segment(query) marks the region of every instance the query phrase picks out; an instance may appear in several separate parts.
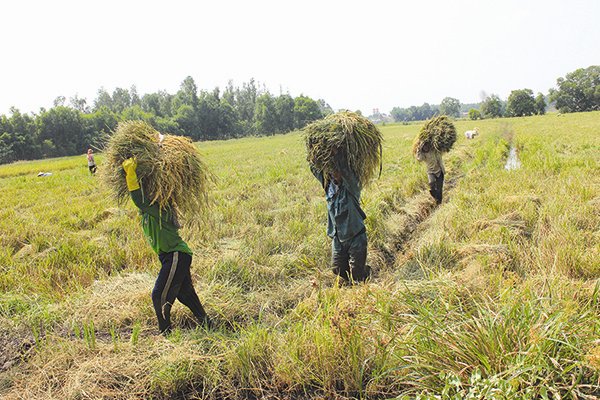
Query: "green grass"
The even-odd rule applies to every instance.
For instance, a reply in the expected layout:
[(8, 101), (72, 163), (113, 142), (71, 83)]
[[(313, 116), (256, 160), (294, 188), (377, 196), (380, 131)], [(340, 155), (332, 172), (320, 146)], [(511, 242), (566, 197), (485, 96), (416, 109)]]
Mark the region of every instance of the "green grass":
[[(600, 112), (480, 121), (457, 121), (458, 139), (452, 151), (444, 156), (447, 172), (445, 202), (435, 209), (428, 196), (425, 168), (412, 159), (411, 144), (421, 125), (384, 125), (383, 174), (362, 192), (369, 239), (369, 262), (377, 273), (370, 284), (338, 289), (329, 270), (330, 240), (325, 236), (326, 208), (322, 190), (308, 169), (301, 134), (197, 144), (218, 180), (211, 192), (211, 210), (199, 216), (201, 227), (181, 231), (195, 253), (192, 266), (196, 290), (218, 327), (216, 331), (189, 328), (190, 314), (181, 304), (174, 307), (175, 333), (167, 339), (158, 336), (149, 294), (160, 264), (143, 237), (134, 205), (118, 208), (96, 178), (89, 175), (84, 156), (0, 165), (0, 339), (13, 363), (0, 371), (1, 398), (352, 398), (491, 399), (583, 398), (599, 394), (600, 361), (598, 281), (600, 268)], [(523, 167), (509, 172), (503, 168), (510, 146), (516, 146)], [(481, 135), (468, 141), (461, 133), (478, 125)], [(53, 171), (53, 176), (37, 178), (38, 171)], [(35, 343), (31, 351), (22, 350), (28, 340)]]

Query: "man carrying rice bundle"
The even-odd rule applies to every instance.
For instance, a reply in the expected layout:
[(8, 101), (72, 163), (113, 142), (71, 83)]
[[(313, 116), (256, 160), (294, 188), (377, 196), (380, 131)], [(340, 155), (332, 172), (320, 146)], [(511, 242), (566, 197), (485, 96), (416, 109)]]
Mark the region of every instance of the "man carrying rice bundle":
[(442, 203), (442, 198), (443, 186), (445, 170), (440, 152), (432, 148), (429, 143), (423, 143), (419, 148), (415, 156), (417, 160), (425, 163), (427, 170), (428, 179), (431, 195), (435, 200), (438, 205)]
[[(165, 335), (171, 332), (171, 307), (176, 299), (188, 307), (200, 324), (207, 328), (211, 328), (211, 322), (204, 309), (193, 286), (190, 269), (193, 252), (179, 234), (179, 228), (177, 206), (185, 209), (186, 205), (181, 203), (181, 196), (177, 197), (170, 193), (168, 199), (161, 195), (160, 188), (164, 189), (157, 175), (160, 171), (164, 175), (161, 179), (170, 179), (180, 183), (175, 175), (169, 173), (168, 168), (160, 165), (166, 162), (177, 163), (182, 159), (187, 159), (187, 163), (179, 165), (171, 165), (170, 168), (178, 167), (184, 170), (190, 166), (203, 167), (197, 157), (195, 147), (188, 141), (170, 135), (164, 136), (160, 135), (149, 126), (137, 121), (120, 125), (108, 146), (107, 157), (113, 170), (116, 162), (123, 158), (123, 154), (139, 154), (121, 161), (120, 166), (124, 172), (124, 180), (129, 195), (140, 212), (143, 232), (152, 248), (157, 254), (161, 263), (161, 268), (152, 291), (152, 300), (158, 321), (160, 333)], [(149, 182), (143, 186), (144, 178), (138, 178), (139, 162), (142, 158), (146, 163), (152, 158), (149, 154), (163, 158), (151, 160), (156, 163), (151, 170), (143, 171), (146, 181), (154, 180), (154, 200), (148, 190), (153, 187)], [(206, 190), (206, 170), (191, 168), (182, 175), (200, 173), (203, 187), (197, 186), (198, 190)], [(108, 182), (120, 176), (123, 181), (122, 172), (105, 177)], [(135, 142), (149, 147), (151, 152), (142, 152)], [(178, 151), (177, 157), (169, 160), (169, 152)], [(190, 196), (199, 195), (203, 196), (205, 193), (191, 192)], [(121, 188), (117, 188), (117, 196), (122, 194)], [(127, 146), (132, 147), (123, 152)]]
[(456, 139), (456, 129), (446, 116), (438, 116), (426, 122), (416, 139), (413, 145), (413, 150), (416, 160), (426, 163), (430, 193), (438, 205), (442, 202), (442, 196), (445, 171), (442, 158), (441, 153), (445, 151), (449, 151)]
[(366, 216), (360, 205), (360, 198), (363, 185), (369, 181), (381, 160), (381, 134), (371, 122), (355, 113), (341, 112), (315, 122), (305, 128), (309, 163), (311, 171), (321, 184), (324, 190), (327, 203), (328, 215), (327, 235), (332, 239), (332, 270), (346, 283), (362, 282), (369, 278), (371, 271), (366, 263), (367, 255), (367, 235), (364, 221)]

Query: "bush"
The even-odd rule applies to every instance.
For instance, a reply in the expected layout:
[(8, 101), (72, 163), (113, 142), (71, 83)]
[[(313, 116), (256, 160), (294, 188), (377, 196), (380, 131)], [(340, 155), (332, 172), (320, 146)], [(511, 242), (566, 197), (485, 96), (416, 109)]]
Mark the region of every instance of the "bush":
[(468, 114), (470, 119), (473, 120), (477, 120), (482, 118), (481, 113), (479, 110), (471, 108)]

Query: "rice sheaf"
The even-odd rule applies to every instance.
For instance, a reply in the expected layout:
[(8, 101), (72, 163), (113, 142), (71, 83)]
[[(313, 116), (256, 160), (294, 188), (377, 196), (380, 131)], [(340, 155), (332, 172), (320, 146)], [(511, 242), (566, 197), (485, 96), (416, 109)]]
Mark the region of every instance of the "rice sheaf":
[(344, 111), (329, 115), (308, 125), (304, 128), (305, 140), (307, 151), (307, 161), (317, 169), (327, 174), (333, 173), (338, 168), (341, 159), (353, 171), (357, 178), (363, 186), (367, 185), (378, 171), (381, 172), (382, 154), (382, 135), (378, 128), (369, 120), (354, 112)]
[(419, 148), (420, 147), (425, 144), (429, 144), (434, 150), (441, 152), (448, 152), (452, 147), (456, 140), (457, 135), (455, 126), (446, 115), (441, 115), (428, 120), (423, 126), (414, 141), (412, 150), (415, 155)]
[(214, 177), (200, 157), (199, 151), (189, 138), (168, 134), (162, 135), (148, 123), (141, 121), (126, 121), (120, 123), (105, 145), (104, 152), (106, 161), (101, 173), (104, 182), (109, 188), (119, 203), (129, 198), (129, 194), (122, 165), (123, 161), (131, 157), (137, 160), (137, 176), (144, 194), (153, 204), (158, 204), (161, 209), (170, 208), (182, 219), (191, 219), (195, 213), (203, 210), (207, 204), (207, 193), (210, 184), (214, 181)]

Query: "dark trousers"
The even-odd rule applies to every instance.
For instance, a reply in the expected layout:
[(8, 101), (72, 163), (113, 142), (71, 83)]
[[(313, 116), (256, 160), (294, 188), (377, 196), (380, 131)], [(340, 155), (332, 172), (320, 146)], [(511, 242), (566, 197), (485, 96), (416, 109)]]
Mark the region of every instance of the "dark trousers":
[(437, 175), (433, 174), (428, 174), (428, 178), (429, 182), (431, 196), (435, 199), (437, 204), (441, 204), (442, 200), (442, 193), (443, 189), (444, 175), (443, 171), (440, 171)]
[(208, 325), (209, 321), (204, 309), (194, 289), (191, 278), (190, 267), (192, 259), (190, 254), (179, 252), (171, 252), (158, 255), (162, 265), (152, 293), (152, 300), (157, 317), (160, 331), (163, 332), (169, 332), (171, 328), (170, 315), (172, 305), (176, 299), (188, 307), (199, 322), (204, 325)]
[(335, 235), (332, 241), (332, 271), (346, 281), (352, 283), (353, 281), (358, 282), (366, 280), (370, 274), (370, 267), (366, 265), (367, 251), (367, 238), (366, 231), (364, 230), (349, 240), (341, 243)]
[(88, 166), (90, 173), (93, 174), (96, 172), (97, 168), (97, 166), (95, 165), (90, 165), (92, 166)]

